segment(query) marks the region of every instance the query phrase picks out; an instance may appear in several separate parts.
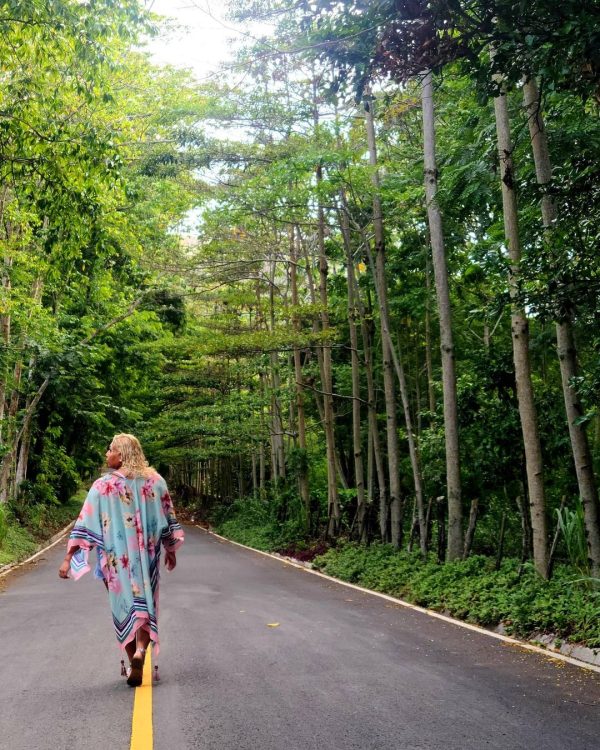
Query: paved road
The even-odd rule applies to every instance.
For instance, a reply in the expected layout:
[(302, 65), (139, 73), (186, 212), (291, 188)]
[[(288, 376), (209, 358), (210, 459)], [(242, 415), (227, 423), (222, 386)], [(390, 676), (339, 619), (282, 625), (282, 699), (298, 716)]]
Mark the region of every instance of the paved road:
[[(485, 750), (598, 750), (600, 746), (600, 676), (503, 643), (311, 575), (306, 572), (217, 540), (196, 529), (189, 529), (175, 573), (162, 575), (160, 682), (154, 689), (154, 750)], [(119, 657), (102, 586), (88, 576), (77, 583), (60, 581), (56, 574), (63, 547), (50, 551), (39, 563), (0, 584), (0, 643), (3, 647), (0, 674), (0, 749), (5, 750), (129, 749), (133, 693), (119, 677)]]

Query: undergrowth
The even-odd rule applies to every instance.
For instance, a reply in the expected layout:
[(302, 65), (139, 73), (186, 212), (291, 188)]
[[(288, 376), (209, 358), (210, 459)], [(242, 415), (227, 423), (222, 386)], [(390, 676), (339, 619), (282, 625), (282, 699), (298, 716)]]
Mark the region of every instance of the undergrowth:
[(543, 581), (535, 572), (532, 565), (526, 564), (520, 572), (520, 562), (514, 559), (505, 559), (498, 571), (494, 560), (484, 556), (473, 556), (463, 561), (438, 565), (433, 556), (424, 562), (417, 553), (398, 551), (389, 545), (375, 544), (367, 547), (352, 543), (344, 543), (315, 559), (315, 567), (331, 576), (404, 599), (418, 605), (439, 611), (469, 622), (490, 627), (502, 624), (508, 633), (526, 638), (540, 632), (551, 633), (563, 639), (584, 644), (591, 648), (600, 648), (600, 592), (592, 587), (569, 566), (557, 565), (551, 581)]
[(81, 508), (86, 491), (80, 491), (66, 503), (60, 504), (45, 505), (40, 503), (26, 503), (21, 499), (0, 507), (0, 566), (14, 563), (24, 559), (34, 553), (38, 545), (44, 542), (76, 518)]
[(293, 544), (295, 548), (303, 545), (297, 541), (303, 538), (303, 532), (301, 524), (296, 515), (282, 523), (274, 517), (273, 506), (259, 499), (243, 499), (235, 502), (229, 506), (220, 509), (211, 519), (212, 525), (216, 532), (231, 539), (263, 551), (277, 551), (289, 547)]

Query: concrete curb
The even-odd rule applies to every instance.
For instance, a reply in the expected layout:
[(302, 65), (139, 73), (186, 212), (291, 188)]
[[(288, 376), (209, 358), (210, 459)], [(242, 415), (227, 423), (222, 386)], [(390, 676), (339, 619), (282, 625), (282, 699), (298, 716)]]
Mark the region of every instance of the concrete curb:
[[(573, 644), (566, 644), (556, 649), (552, 644), (557, 640), (553, 635), (538, 636), (535, 642), (544, 643), (545, 648), (530, 642), (521, 640), (475, 625), (447, 616), (435, 611), (418, 606), (406, 601), (341, 580), (312, 569), (305, 564), (288, 557), (262, 551), (231, 540), (194, 523), (195, 527), (216, 538), (228, 543), (298, 568), (312, 575), (318, 576), (339, 585), (377, 597), (400, 606), (410, 609), (465, 629), (471, 630), (503, 642), (544, 656), (559, 661), (566, 662), (584, 669), (600, 673), (600, 652)], [(566, 649), (569, 653), (563, 653), (561, 649)]]
[(34, 554), (25, 560), (10, 564), (0, 567), (0, 578), (17, 569), (33, 561), (50, 549), (58, 544), (70, 530), (73, 526), (75, 522), (73, 521), (61, 530), (51, 537), (48, 541), (43, 543)]

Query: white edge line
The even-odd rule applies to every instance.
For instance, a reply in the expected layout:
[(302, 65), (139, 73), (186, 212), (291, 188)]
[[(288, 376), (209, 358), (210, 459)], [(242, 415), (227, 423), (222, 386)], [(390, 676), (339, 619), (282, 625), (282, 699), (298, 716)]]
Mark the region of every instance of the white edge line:
[(61, 542), (66, 534), (73, 527), (74, 523), (73, 521), (53, 536), (55, 540), (46, 546), (45, 546), (29, 558), (17, 563), (11, 564), (0, 570), (0, 578), (17, 569), (33, 561)]
[(231, 544), (270, 558), (346, 587), (368, 594), (454, 625), (470, 630), (542, 655), (549, 658), (565, 662), (584, 669), (600, 673), (600, 667), (551, 650), (542, 648), (526, 642), (488, 630), (482, 627), (453, 618), (430, 609), (424, 608), (401, 599), (344, 581), (306, 567), (289, 559), (256, 549), (229, 539), (194, 523), (197, 528), (208, 534)]

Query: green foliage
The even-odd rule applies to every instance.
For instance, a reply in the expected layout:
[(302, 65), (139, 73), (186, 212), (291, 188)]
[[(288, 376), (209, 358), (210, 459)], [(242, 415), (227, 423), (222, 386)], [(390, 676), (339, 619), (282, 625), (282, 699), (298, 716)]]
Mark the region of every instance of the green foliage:
[(45, 504), (39, 499), (33, 498), (27, 491), (32, 487), (26, 485), (23, 492), (8, 505), (0, 505), (0, 566), (18, 562), (33, 554), (39, 544), (47, 540), (77, 517), (86, 494), (83, 489), (64, 504)]
[(8, 524), (7, 531), (5, 537), (0, 547), (0, 565), (8, 565), (27, 558), (35, 552), (36, 546), (36, 541), (26, 529), (18, 525)]
[(64, 503), (58, 503), (54, 497), (50, 503), (43, 495), (35, 494), (36, 486), (30, 483), (23, 483), (22, 491), (7, 505), (7, 515), (9, 526), (20, 527), (26, 530), (36, 541), (43, 542), (76, 518), (79, 512), (86, 492), (80, 491)]
[[(273, 495), (269, 500), (246, 498), (238, 500), (228, 506), (223, 506), (216, 511), (212, 520), (215, 531), (233, 540), (264, 551), (283, 549), (305, 538), (306, 532), (298, 499), (286, 492)], [(286, 516), (284, 520), (280, 520), (283, 513)]]
[(577, 506), (574, 510), (566, 507), (556, 509), (557, 521), (567, 553), (570, 564), (584, 574), (588, 572), (588, 555), (585, 530), (585, 525), (583, 508), (581, 502), (578, 502)]
[(6, 510), (3, 506), (0, 505), (0, 549), (1, 549), (6, 538), (9, 530), (9, 525)]
[(551, 582), (541, 580), (529, 564), (522, 569), (517, 559), (505, 559), (498, 571), (492, 558), (473, 556), (464, 561), (438, 565), (432, 557), (424, 564), (419, 555), (396, 551), (390, 546), (376, 544), (369, 547), (346, 543), (315, 559), (315, 565), (326, 574), (375, 590), (383, 592), (482, 626), (493, 627), (502, 624), (508, 632), (521, 637), (529, 637), (538, 632), (546, 632), (595, 648), (600, 647), (600, 594), (583, 581), (576, 580), (573, 568), (559, 565)]

